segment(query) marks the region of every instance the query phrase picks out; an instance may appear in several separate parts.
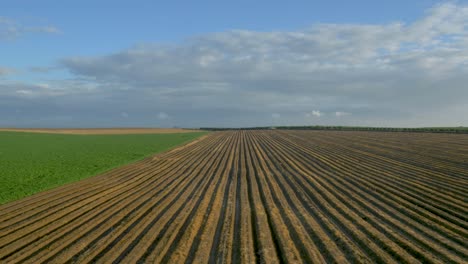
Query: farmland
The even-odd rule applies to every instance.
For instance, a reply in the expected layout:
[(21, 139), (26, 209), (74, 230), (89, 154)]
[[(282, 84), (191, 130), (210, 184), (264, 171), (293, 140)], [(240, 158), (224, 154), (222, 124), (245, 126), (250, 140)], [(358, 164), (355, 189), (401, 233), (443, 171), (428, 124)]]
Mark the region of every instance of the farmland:
[(108, 132), (113, 133), (113, 131), (89, 130), (82, 129), (78, 133), (86, 133), (90, 135), (48, 134), (12, 132), (0, 132), (0, 204), (26, 196), (54, 187), (85, 178), (110, 169), (168, 149), (203, 135), (202, 133), (152, 134), (137, 135), (133, 134), (123, 135), (96, 135), (92, 133)]
[(19, 128), (0, 128), (0, 132), (2, 131), (25, 132), (44, 133), (51, 134), (62, 134), (85, 135), (101, 135), (124, 134), (154, 134), (185, 133), (189, 133), (200, 132), (199, 130), (193, 129), (169, 128), (70, 128)]
[(44, 262), (155, 263), (334, 263), (467, 263), (468, 256), (468, 135), (449, 134), (331, 131), (218, 131), (179, 148), (67, 185), (0, 206), (0, 263), (40, 263)]

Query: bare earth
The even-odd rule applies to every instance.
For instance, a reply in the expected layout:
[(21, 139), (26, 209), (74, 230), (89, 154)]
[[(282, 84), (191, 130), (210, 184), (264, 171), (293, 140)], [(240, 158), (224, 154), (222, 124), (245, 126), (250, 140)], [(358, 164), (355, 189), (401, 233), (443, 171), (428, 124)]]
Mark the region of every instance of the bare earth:
[(468, 135), (366, 132), (299, 131), (238, 131), (211, 133), (195, 142), (104, 174), (0, 206), (0, 263), (468, 263)]
[(33, 128), (26, 128), (22, 129), (18, 128), (0, 128), (0, 131), (28, 132), (41, 133), (67, 134), (93, 135), (106, 134), (151, 134), (174, 133), (182, 133), (199, 132), (200, 130), (191, 129), (171, 128), (87, 128), (71, 129), (67, 129)]

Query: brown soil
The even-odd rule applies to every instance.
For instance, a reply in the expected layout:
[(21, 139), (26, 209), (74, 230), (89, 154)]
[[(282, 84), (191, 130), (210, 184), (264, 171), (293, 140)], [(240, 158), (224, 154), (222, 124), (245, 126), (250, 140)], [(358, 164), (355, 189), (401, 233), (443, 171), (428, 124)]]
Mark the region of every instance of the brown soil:
[(379, 263), (468, 263), (468, 135), (314, 131), (239, 131), (212, 133), (189, 144), (104, 174), (0, 206), (0, 263), (213, 263)]

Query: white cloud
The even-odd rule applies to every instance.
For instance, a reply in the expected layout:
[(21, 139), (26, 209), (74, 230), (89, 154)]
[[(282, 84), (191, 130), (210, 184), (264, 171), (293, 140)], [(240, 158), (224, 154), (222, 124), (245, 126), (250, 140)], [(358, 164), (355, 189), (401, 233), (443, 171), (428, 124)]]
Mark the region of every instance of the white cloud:
[(34, 27), (26, 28), (26, 30), (33, 32), (38, 32), (54, 34), (58, 34), (63, 33), (59, 29), (53, 26), (44, 26), (42, 27)]
[(17, 38), (27, 33), (36, 33), (57, 34), (62, 32), (56, 27), (48, 25), (46, 26), (32, 26), (24, 25), (12, 19), (5, 17), (0, 17), (0, 40), (12, 40)]
[(278, 113), (274, 113), (271, 115), (273, 119), (277, 119), (281, 118), (281, 115)]
[(159, 112), (157, 116), (158, 119), (163, 120), (169, 119), (170, 117), (167, 113), (163, 112)]
[(51, 89), (51, 85), (47, 83), (38, 83), (36, 84), (37, 86), (38, 87), (45, 90), (50, 89)]
[(16, 93), (20, 95), (23, 95), (28, 96), (33, 94), (34, 93), (30, 90), (17, 90)]
[[(83, 96), (97, 96), (96, 84), (81, 80), (64, 80), (60, 81), (50, 81), (42, 83), (36, 83), (30, 84), (13, 81), (0, 81), (0, 97), (6, 98), (17, 95), (29, 95), (40, 100), (56, 99), (58, 97), (68, 97), (71, 99), (78, 100), (83, 99)], [(93, 100), (87, 100), (90, 102)]]
[(348, 112), (344, 112), (338, 111), (334, 113), (336, 114), (335, 115), (338, 117), (342, 117), (351, 115), (352, 114)]
[(306, 113), (306, 117), (319, 117), (323, 116), (323, 113), (321, 111), (317, 110), (313, 110), (312, 112), (308, 113)]

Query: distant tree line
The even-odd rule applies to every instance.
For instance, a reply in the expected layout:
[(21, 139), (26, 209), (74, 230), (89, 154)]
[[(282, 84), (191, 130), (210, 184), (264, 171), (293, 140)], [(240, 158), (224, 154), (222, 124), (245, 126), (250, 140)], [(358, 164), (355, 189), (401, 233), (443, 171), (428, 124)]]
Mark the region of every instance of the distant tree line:
[(270, 130), (277, 129), (274, 127), (254, 127), (236, 128), (225, 128), (207, 127), (203, 128), (203, 127), (199, 129), (201, 130), (212, 131), (221, 131), (238, 130)]
[(413, 128), (404, 128), (382, 127), (370, 127), (348, 126), (276, 126), (272, 127), (257, 127), (235, 128), (222, 128), (210, 127), (200, 128), (201, 130), (210, 131), (216, 131), (239, 130), (272, 130), (276, 129), (287, 130), (320, 130), (343, 131), (369, 131), (392, 132), (407, 132), (440, 133), (451, 133), (468, 134), (468, 127), (435, 127)]

